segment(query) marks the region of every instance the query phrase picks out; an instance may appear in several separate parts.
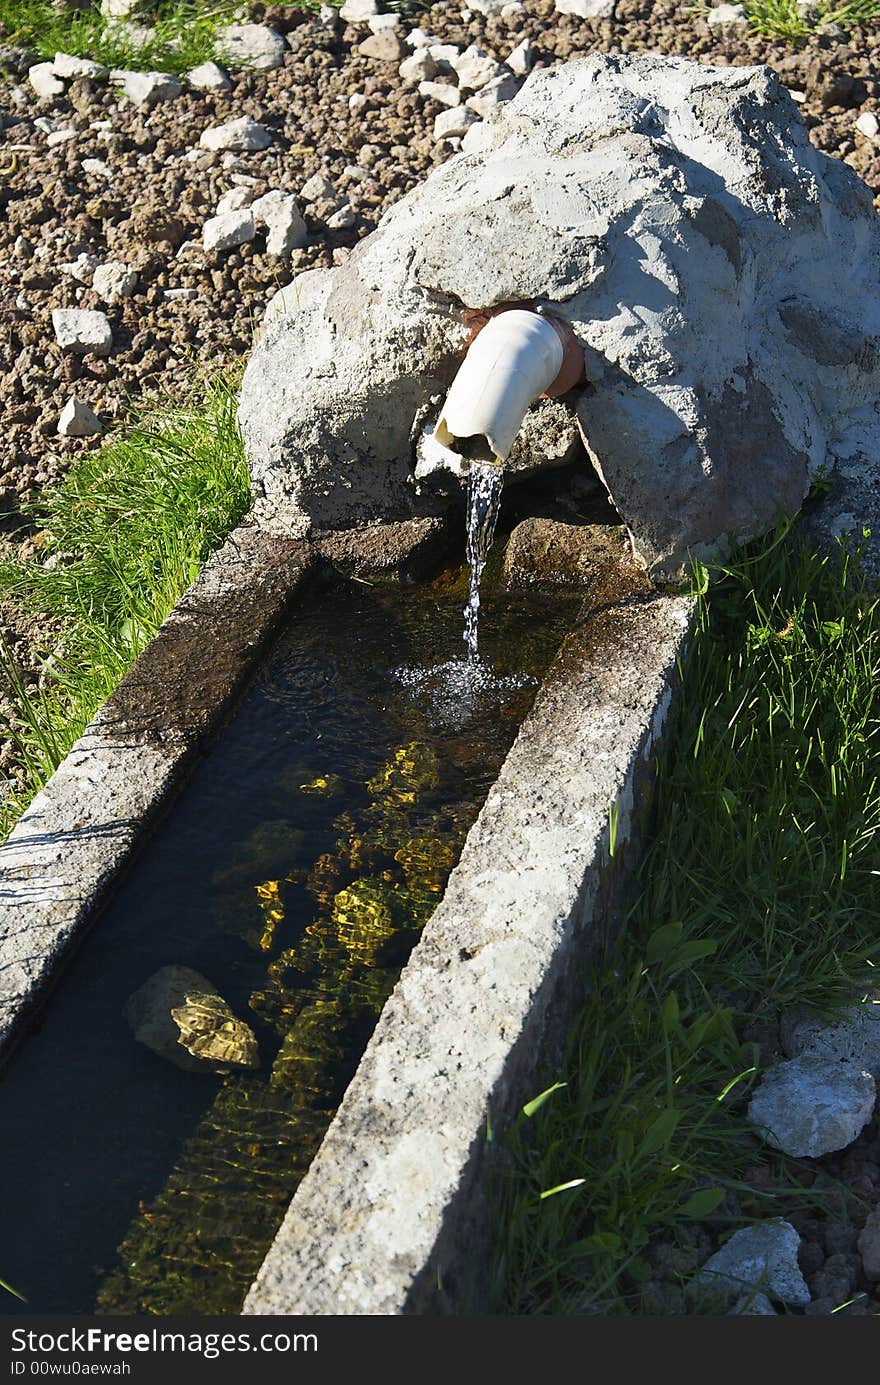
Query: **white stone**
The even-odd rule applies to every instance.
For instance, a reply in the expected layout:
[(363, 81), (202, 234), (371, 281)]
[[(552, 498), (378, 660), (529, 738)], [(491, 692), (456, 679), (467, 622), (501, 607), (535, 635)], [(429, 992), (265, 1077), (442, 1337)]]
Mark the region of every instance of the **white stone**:
[(743, 4), (722, 3), (710, 9), (706, 17), (706, 21), (710, 28), (727, 30), (747, 29), (750, 24)]
[(162, 296), (166, 301), (175, 302), (179, 301), (186, 302), (191, 302), (196, 301), (199, 297), (198, 290), (190, 288), (178, 287), (165, 289)]
[(534, 61), (535, 49), (527, 36), (511, 51), (506, 60), (506, 65), (517, 77), (523, 77), (531, 71)]
[(857, 1063), (803, 1056), (775, 1064), (764, 1073), (749, 1104), (748, 1118), (768, 1144), (794, 1157), (816, 1158), (849, 1147), (872, 1117), (876, 1096), (875, 1079)]
[(501, 10), (504, 0), (469, 0), (469, 8), (473, 11), (481, 14), (485, 16), (495, 13)]
[(797, 104), (804, 104), (807, 98), (804, 90), (789, 88), (789, 94), (792, 100)]
[(365, 23), (372, 17), (379, 13), (379, 8), (376, 0), (347, 0), (339, 11), (340, 18), (349, 23)]
[(713, 1287), (740, 1298), (745, 1286), (764, 1293), (774, 1300), (793, 1306), (803, 1306), (810, 1302), (810, 1292), (799, 1267), (797, 1255), (800, 1238), (788, 1221), (758, 1223), (735, 1232), (718, 1252), (707, 1261), (694, 1280), (697, 1287)]
[(226, 150), (241, 152), (262, 151), (272, 143), (272, 135), (270, 131), (247, 115), (245, 115), (219, 126), (208, 127), (201, 134), (199, 143), (202, 148), (215, 151)]
[(466, 101), (467, 108), (473, 111), (482, 119), (486, 117), (501, 104), (511, 99), (516, 95), (518, 88), (517, 81), (510, 72), (501, 75), (490, 82)]
[(485, 51), (472, 44), (455, 60), (453, 65), (460, 85), (464, 90), (475, 91), (483, 87), (499, 75), (501, 64)]
[(86, 173), (109, 180), (113, 178), (113, 172), (109, 165), (103, 160), (92, 158), (88, 158), (81, 161), (81, 166)]
[(524, 10), (525, 6), (518, 0), (510, 0), (510, 2), (503, 5), (500, 12), (502, 18), (509, 21), (517, 21)]
[(89, 59), (78, 57), (60, 52), (56, 52), (52, 66), (54, 73), (58, 78), (67, 79), (84, 79), (99, 80), (107, 77), (108, 69), (104, 66)]
[(131, 71), (125, 73), (122, 82), (122, 87), (126, 96), (136, 105), (149, 108), (163, 101), (175, 98), (180, 95), (183, 89), (181, 82), (173, 74), (161, 72), (137, 72)]
[(205, 223), (203, 230), (203, 246), (206, 251), (225, 251), (252, 240), (255, 236), (256, 230), (253, 214), (249, 209), (242, 209), (210, 218)]
[(399, 67), (399, 73), (407, 86), (417, 85), (423, 81), (429, 81), (437, 74), (438, 68), (437, 63), (426, 48), (420, 48), (402, 61)]
[(348, 98), (348, 106), (351, 113), (356, 113), (361, 110), (367, 105), (368, 99), (364, 93), (358, 92), (352, 92)]
[(48, 135), (57, 129), (57, 121), (50, 117), (46, 116), (40, 116), (35, 119), (33, 123), (35, 128), (41, 132)]
[(59, 267), (62, 273), (74, 278), (80, 283), (87, 284), (91, 283), (93, 273), (99, 262), (97, 257), (83, 252), (74, 261), (61, 263)]
[(57, 343), (63, 350), (79, 354), (91, 353), (100, 356), (107, 356), (112, 348), (112, 330), (107, 316), (101, 311), (77, 309), (53, 309), (51, 317)]
[(53, 131), (47, 135), (46, 145), (51, 148), (60, 146), (75, 138), (77, 132), (71, 128), (64, 128)]
[(411, 47), (416, 50), (423, 47), (429, 47), (435, 41), (421, 27), (415, 27), (406, 35), (405, 42)]
[(230, 65), (256, 70), (271, 70), (282, 65), (287, 47), (284, 37), (267, 26), (245, 23), (228, 25), (218, 29), (215, 40), (216, 53)]
[(72, 396), (65, 405), (60, 415), (57, 426), (57, 432), (63, 436), (78, 438), (93, 436), (101, 433), (104, 429), (99, 419), (90, 406)]
[(380, 13), (375, 15), (368, 17), (367, 23), (372, 33), (376, 34), (385, 30), (393, 30), (399, 28), (401, 21), (399, 15), (392, 13)]
[(216, 91), (229, 89), (232, 85), (228, 76), (218, 64), (212, 61), (207, 61), (190, 70), (186, 75), (189, 84), (199, 90), (209, 90)]
[(475, 153), (491, 147), (493, 136), (491, 125), (486, 122), (479, 120), (471, 126), (461, 140), (461, 148), (467, 153)]
[(333, 184), (323, 174), (314, 174), (304, 183), (300, 191), (300, 197), (306, 202), (335, 199), (337, 195)]
[(871, 141), (876, 141), (880, 132), (880, 121), (875, 113), (866, 111), (860, 114), (855, 123), (855, 127), (857, 131)]
[(448, 84), (430, 81), (421, 81), (418, 87), (419, 94), (446, 106), (455, 107), (461, 103), (462, 97), (461, 92), (458, 87)]
[(276, 257), (282, 257), (305, 244), (307, 239), (307, 227), (293, 195), (279, 190), (272, 190), (252, 203), (251, 210), (256, 224), (265, 226), (268, 232), (266, 246), (267, 254)]
[(615, 0), (556, 0), (555, 7), (558, 13), (570, 15), (589, 20), (602, 19), (614, 17)]
[(31, 66), (28, 70), (28, 81), (38, 96), (43, 99), (51, 99), (62, 94), (64, 90), (64, 83), (55, 75), (53, 63), (49, 62), (41, 62)]
[(101, 0), (100, 7), (100, 12), (104, 18), (113, 19), (128, 18), (142, 6), (145, 0)]
[(97, 266), (94, 270), (92, 278), (92, 288), (106, 303), (111, 304), (119, 299), (131, 297), (137, 286), (138, 274), (121, 261), (109, 261)]
[(453, 136), (461, 136), (465, 134), (470, 126), (477, 123), (478, 117), (473, 111), (463, 107), (459, 107), (440, 112), (435, 118), (433, 128), (433, 137), (435, 141)]
[(437, 43), (431, 43), (428, 50), (440, 70), (446, 72), (454, 71), (455, 64), (461, 55), (461, 49), (456, 45)]
[(356, 221), (356, 214), (347, 201), (327, 219), (327, 226), (331, 229), (335, 230), (342, 229), (348, 229), (355, 225)]
[(231, 211), (236, 211), (249, 206), (253, 199), (253, 190), (246, 186), (236, 186), (223, 194), (218, 201), (215, 210), (215, 216), (219, 216)]

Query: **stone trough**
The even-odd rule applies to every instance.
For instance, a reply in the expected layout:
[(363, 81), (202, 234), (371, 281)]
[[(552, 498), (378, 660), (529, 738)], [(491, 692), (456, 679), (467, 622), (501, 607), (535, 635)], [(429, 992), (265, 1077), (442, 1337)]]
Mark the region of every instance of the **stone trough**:
[(444, 893), (407, 965), (244, 1305), (245, 1313), (384, 1314), (482, 1310), (491, 1237), (483, 1184), (487, 1121), (498, 1127), (535, 1091), (584, 995), (590, 952), (612, 922), (646, 822), (652, 763), (686, 652), (693, 601), (656, 585), (681, 577), (689, 557), (714, 558), (797, 510), (817, 472), (831, 476), (825, 530), (860, 529), (875, 493), (880, 373), (880, 235), (867, 191), (847, 168), (812, 151), (793, 102), (766, 69), (712, 69), (673, 59), (598, 57), (532, 76), (515, 100), (469, 131), (461, 152), (394, 208), (341, 268), (308, 274), (283, 291), (245, 374), (240, 417), (253, 479), (254, 504), (0, 848), (0, 1046), (20, 1042), (138, 847), (202, 755), (321, 564), (362, 575), (383, 567), (413, 574), (450, 540), (449, 499), (459, 491), (460, 458), (436, 469), (420, 465), (423, 447), (478, 314), (510, 302), (542, 306), (566, 319), (585, 350), (586, 382), (531, 409), (509, 464), (512, 477), (573, 462), (602, 479), (623, 520), (644, 578), (615, 591), (594, 590), (588, 619), (568, 636), (471, 831)]

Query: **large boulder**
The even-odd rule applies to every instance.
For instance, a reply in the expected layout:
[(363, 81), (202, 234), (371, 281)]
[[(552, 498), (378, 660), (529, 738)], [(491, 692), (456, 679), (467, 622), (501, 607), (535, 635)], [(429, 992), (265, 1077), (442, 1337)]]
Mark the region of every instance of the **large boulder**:
[[(880, 443), (880, 229), (869, 191), (845, 165), (813, 150), (791, 97), (766, 68), (714, 68), (681, 59), (601, 54), (532, 74), (518, 95), (468, 132), (462, 150), (395, 206), (342, 266), (310, 276), (270, 323), (251, 357), (244, 379), (240, 414), (258, 512), (297, 533), (426, 511), (430, 481), (415, 478), (415, 440), (439, 410), (468, 339), (467, 312), (507, 302), (538, 302), (569, 320), (585, 350), (587, 383), (563, 399), (643, 561), (658, 578), (679, 576), (688, 556), (717, 557), (798, 509), (817, 471)], [(541, 454), (541, 429), (533, 429), (532, 465), (560, 463)]]

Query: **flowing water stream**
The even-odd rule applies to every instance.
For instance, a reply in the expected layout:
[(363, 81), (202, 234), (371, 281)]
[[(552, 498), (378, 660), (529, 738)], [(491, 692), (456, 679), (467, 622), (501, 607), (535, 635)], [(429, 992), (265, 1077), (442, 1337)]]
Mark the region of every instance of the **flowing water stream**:
[[(456, 686), (441, 670), (469, 665), (458, 653), (468, 572), (459, 565), (416, 587), (339, 585), (308, 596), (232, 719), (135, 863), (56, 989), (39, 1025), (0, 1072), (0, 1238), (3, 1276), (28, 1298), (27, 1308), (8, 1296), (0, 1302), (8, 1313), (236, 1313), (359, 1060), (385, 999), (429, 916), (548, 664), (580, 607), (580, 597), (484, 591), (478, 678)], [(256, 1037), (260, 1063), (254, 1070), (184, 1072), (136, 1041), (123, 1014), (127, 1001), (157, 970), (172, 964), (193, 968), (208, 978)], [(475, 483), (473, 557), (484, 566), (497, 503), (498, 468)]]
[(504, 482), (504, 466), (497, 460), (493, 462), (473, 461), (467, 479), (466, 554), (470, 570), (468, 600), (465, 609), (465, 638), (468, 659), (471, 664), (479, 664), (478, 632), (480, 603), (480, 584), (497, 528)]

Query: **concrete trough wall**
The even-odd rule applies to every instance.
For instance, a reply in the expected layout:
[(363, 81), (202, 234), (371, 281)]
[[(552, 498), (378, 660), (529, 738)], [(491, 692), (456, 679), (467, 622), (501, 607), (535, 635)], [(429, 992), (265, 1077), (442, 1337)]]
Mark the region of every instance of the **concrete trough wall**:
[(487, 1118), (497, 1127), (532, 1095), (583, 997), (588, 960), (605, 927), (609, 855), (609, 808), (618, 807), (615, 853), (637, 854), (637, 808), (644, 802), (652, 755), (669, 709), (694, 610), (689, 597), (662, 597), (610, 607), (568, 638), (469, 835), (445, 894), (395, 987), (351, 1084), (246, 1300), (245, 1314), (366, 1315), (436, 1312), (485, 1312), (490, 1239), (483, 1176)]

